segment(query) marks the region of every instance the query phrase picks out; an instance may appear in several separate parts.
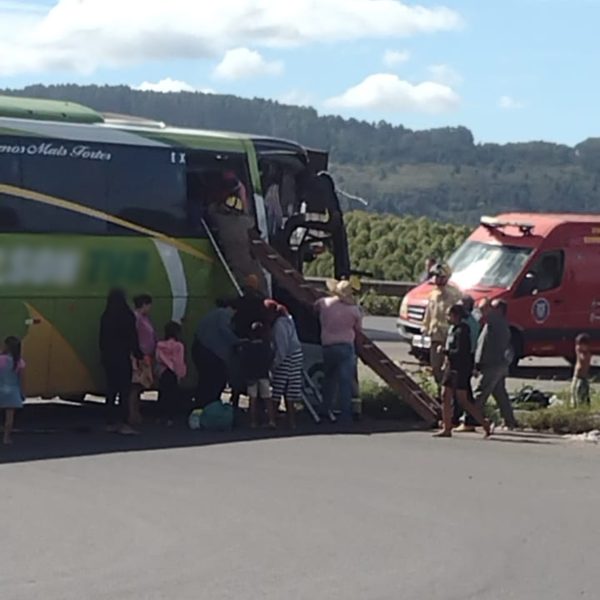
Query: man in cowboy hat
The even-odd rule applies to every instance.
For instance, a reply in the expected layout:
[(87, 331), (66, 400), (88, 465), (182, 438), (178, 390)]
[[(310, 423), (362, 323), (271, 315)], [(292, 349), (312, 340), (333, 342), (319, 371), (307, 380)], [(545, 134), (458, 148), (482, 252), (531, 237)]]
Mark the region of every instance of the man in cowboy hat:
[(340, 403), (342, 421), (349, 423), (352, 419), (352, 405), (353, 387), (356, 371), (356, 355), (355, 346), (356, 334), (362, 330), (362, 314), (354, 299), (352, 284), (348, 281), (338, 281), (331, 280), (326, 283), (333, 296), (319, 299), (314, 306), (318, 314), (321, 327), (321, 342), (323, 349), (324, 369), (323, 400), (327, 413), (331, 415), (331, 410), (337, 389)]
[(433, 282), (435, 287), (430, 293), (423, 323), (423, 334), (429, 337), (431, 341), (430, 350), (430, 362), (438, 389), (441, 389), (443, 375), (444, 355), (444, 349), (449, 327), (447, 320), (447, 314), (450, 308), (460, 300), (462, 295), (458, 289), (448, 283), (452, 272), (446, 264), (438, 263), (432, 269)]

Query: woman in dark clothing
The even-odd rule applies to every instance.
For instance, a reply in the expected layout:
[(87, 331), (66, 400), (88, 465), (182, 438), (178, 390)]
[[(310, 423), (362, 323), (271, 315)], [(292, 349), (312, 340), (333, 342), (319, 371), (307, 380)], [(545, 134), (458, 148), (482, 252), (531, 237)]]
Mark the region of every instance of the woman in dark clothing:
[[(235, 314), (232, 319), (232, 325), (235, 335), (241, 339), (250, 339), (253, 334), (251, 329), (256, 322), (266, 325), (267, 321), (267, 312), (264, 305), (265, 295), (260, 291), (259, 278), (251, 273), (246, 279), (241, 295), (235, 302)], [(247, 393), (247, 387), (239, 354), (233, 354), (228, 364), (228, 379), (232, 392), (231, 402), (236, 408), (239, 404), (239, 396)]]
[(143, 358), (139, 347), (135, 317), (128, 305), (125, 293), (122, 289), (112, 289), (108, 296), (105, 310), (101, 318), (99, 342), (101, 362), (106, 374), (106, 401), (108, 420), (107, 430), (129, 435), (136, 433), (127, 422), (128, 416), (128, 399), (131, 388), (132, 372), (132, 356), (140, 360)]
[(258, 278), (254, 275), (249, 275), (246, 279), (245, 284), (242, 290), (242, 295), (236, 300), (235, 304), (236, 312), (232, 320), (232, 324), (234, 331), (239, 338), (244, 339), (248, 339), (251, 337), (253, 324), (257, 322), (265, 324), (267, 320), (267, 312), (264, 305), (265, 295), (260, 291)]
[(435, 437), (452, 437), (452, 428), (453, 410), (452, 403), (455, 398), (465, 410), (472, 415), (475, 420), (483, 426), (486, 437), (490, 435), (490, 423), (484, 416), (481, 408), (476, 406), (469, 401), (470, 380), (472, 375), (473, 367), (470, 330), (468, 324), (464, 321), (465, 313), (463, 305), (457, 304), (448, 309), (448, 321), (450, 325), (445, 347), (446, 361), (442, 384), (442, 396), (443, 404), (442, 408), (443, 428)]

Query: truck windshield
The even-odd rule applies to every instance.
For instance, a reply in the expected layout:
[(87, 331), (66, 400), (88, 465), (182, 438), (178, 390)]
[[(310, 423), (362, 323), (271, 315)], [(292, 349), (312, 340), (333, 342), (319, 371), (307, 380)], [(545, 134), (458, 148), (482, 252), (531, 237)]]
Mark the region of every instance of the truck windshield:
[(479, 286), (489, 287), (510, 288), (526, 263), (532, 251), (532, 248), (488, 244), (474, 241), (467, 241), (457, 250), (449, 260), (449, 264), (452, 269), (452, 282), (462, 289), (469, 289)]

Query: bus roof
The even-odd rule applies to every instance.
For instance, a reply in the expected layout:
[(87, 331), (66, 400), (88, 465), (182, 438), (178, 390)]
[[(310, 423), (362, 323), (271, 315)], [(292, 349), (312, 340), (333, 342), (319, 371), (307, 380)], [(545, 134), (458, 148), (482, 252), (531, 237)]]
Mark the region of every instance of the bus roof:
[(101, 114), (89, 108), (79, 104), (71, 102), (52, 100), (43, 100), (32, 98), (17, 97), (0, 95), (0, 116), (37, 120), (70, 122), (81, 123), (99, 123), (103, 122), (103, 118)]
[(306, 149), (295, 142), (276, 138), (231, 132), (185, 128), (169, 126), (162, 122), (144, 118), (112, 113), (101, 114), (85, 106), (70, 102), (0, 95), (0, 132), (16, 135), (23, 134), (31, 136), (76, 140), (92, 143), (108, 143), (157, 146), (161, 145), (178, 147), (201, 148), (213, 149), (219, 151), (244, 151), (246, 142), (251, 142), (260, 154), (293, 154), (306, 156)]

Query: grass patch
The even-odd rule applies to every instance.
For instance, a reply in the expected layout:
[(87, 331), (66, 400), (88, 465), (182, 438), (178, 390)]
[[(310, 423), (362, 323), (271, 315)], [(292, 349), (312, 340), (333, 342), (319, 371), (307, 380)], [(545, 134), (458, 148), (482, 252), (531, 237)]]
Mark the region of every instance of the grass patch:
[(591, 408), (571, 408), (563, 406), (554, 406), (546, 409), (542, 409), (533, 411), (524, 411), (518, 413), (518, 420), (521, 426), (532, 429), (539, 432), (549, 431), (558, 434), (576, 434), (583, 433), (597, 429), (600, 429), (600, 413)]
[[(515, 405), (515, 414), (520, 426), (538, 432), (550, 432), (561, 435), (586, 433), (600, 428), (600, 391), (592, 390), (591, 404), (589, 408), (572, 408), (567, 405), (571, 396), (568, 388), (556, 394), (560, 403), (546, 408), (541, 408), (533, 402), (531, 406)], [(416, 415), (397, 393), (387, 386), (377, 382), (368, 380), (361, 383), (362, 414), (378, 419), (386, 419), (406, 421), (415, 419)], [(436, 395), (436, 385), (432, 377), (423, 372), (416, 375), (416, 380), (423, 389), (432, 395)], [(498, 426), (502, 420), (494, 400), (490, 398), (483, 410), (488, 419)]]
[(401, 399), (400, 395), (386, 385), (381, 384), (377, 382), (368, 380), (361, 383), (361, 391), (362, 413), (374, 419), (409, 421), (413, 421), (418, 417), (414, 411)]

